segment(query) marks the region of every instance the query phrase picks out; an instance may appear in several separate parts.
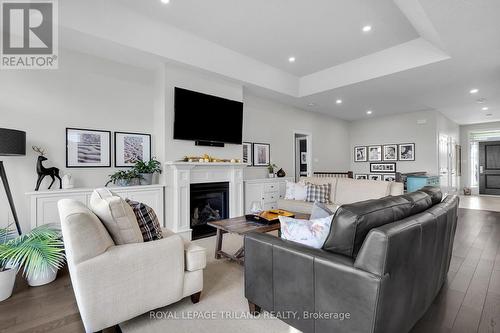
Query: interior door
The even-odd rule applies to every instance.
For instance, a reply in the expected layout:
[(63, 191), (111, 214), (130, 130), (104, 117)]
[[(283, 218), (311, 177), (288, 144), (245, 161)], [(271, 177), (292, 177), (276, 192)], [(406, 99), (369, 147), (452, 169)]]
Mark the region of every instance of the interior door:
[(486, 142), (479, 142), (479, 194), (500, 195), (500, 141), (490, 141)]

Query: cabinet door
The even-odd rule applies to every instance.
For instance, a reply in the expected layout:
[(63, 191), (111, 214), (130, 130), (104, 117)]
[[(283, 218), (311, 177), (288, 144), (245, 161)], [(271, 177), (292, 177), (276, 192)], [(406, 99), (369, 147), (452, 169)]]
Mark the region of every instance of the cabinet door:
[(55, 223), (60, 224), (60, 219), (57, 206), (58, 201), (62, 199), (73, 199), (81, 202), (86, 205), (86, 195), (82, 193), (76, 194), (66, 194), (59, 196), (50, 196), (36, 199), (36, 225), (32, 225), (32, 227), (40, 226), (41, 225)]
[[(143, 190), (139, 191), (134, 191), (126, 192), (124, 197), (131, 199), (131, 200), (143, 203), (147, 205), (153, 209), (157, 216), (161, 225), (163, 226), (163, 199), (162, 190)], [(121, 192), (119, 195), (122, 196)]]
[(263, 193), (262, 184), (245, 184), (245, 214), (250, 214), (250, 212), (251, 206), (254, 201), (260, 202), (262, 206), (263, 200)]
[(284, 199), (286, 194), (286, 181), (284, 182), (280, 182), (279, 185), (279, 197), (280, 199)]

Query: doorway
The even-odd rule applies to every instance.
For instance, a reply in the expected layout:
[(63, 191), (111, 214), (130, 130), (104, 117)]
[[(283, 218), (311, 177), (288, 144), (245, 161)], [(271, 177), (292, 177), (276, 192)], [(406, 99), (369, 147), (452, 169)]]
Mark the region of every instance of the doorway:
[(500, 141), (484, 141), (479, 143), (479, 194), (500, 195)]
[(300, 177), (308, 177), (312, 174), (311, 171), (311, 139), (312, 135), (308, 133), (300, 132), (294, 132), (294, 136), (293, 140), (294, 144), (294, 171), (295, 181), (299, 181)]

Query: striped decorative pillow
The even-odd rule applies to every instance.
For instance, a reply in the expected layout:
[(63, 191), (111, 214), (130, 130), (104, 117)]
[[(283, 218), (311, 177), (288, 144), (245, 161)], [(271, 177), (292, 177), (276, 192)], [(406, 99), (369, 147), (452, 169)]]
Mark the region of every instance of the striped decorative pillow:
[(306, 201), (311, 202), (330, 203), (330, 201), (331, 183), (328, 183), (319, 185), (308, 183), (307, 182), (306, 189)]
[(161, 227), (158, 219), (153, 209), (145, 204), (127, 199), (126, 198), (126, 202), (131, 206), (133, 210), (140, 228), (143, 238), (144, 242), (158, 240), (163, 238), (162, 233)]

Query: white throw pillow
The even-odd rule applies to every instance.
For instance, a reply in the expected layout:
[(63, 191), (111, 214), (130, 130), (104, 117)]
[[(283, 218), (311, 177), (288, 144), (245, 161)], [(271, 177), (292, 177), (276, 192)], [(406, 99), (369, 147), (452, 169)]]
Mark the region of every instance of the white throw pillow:
[(322, 247), (330, 231), (330, 226), (333, 219), (333, 215), (327, 217), (311, 220), (304, 220), (281, 216), (279, 218), (281, 225), (281, 238), (283, 239), (292, 241), (318, 249)]
[(305, 201), (307, 197), (307, 187), (305, 183), (301, 182), (295, 184), (295, 192), (294, 194), (295, 200)]
[(285, 199), (290, 200), (295, 200), (295, 183), (287, 180), (286, 183), (286, 188)]
[(140, 228), (133, 210), (126, 201), (109, 190), (104, 188), (93, 190), (90, 200), (90, 208), (94, 214), (98, 216), (108, 231), (115, 244), (118, 245), (144, 242)]

